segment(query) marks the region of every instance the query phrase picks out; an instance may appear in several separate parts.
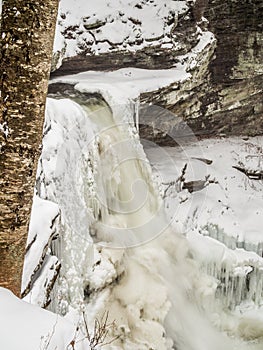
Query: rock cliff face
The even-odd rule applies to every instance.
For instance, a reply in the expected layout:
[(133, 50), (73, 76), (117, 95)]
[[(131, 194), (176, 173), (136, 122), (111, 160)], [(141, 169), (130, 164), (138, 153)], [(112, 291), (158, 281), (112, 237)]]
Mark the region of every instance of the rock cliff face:
[(120, 1), (112, 0), (107, 2), (100, 0), (93, 4), (92, 8), (87, 8), (85, 0), (73, 0), (69, 7), (66, 0), (62, 0), (60, 6), (60, 12), (58, 20), (52, 69), (54, 71), (53, 75), (61, 75), (89, 70), (112, 70), (131, 66), (140, 68), (161, 69), (172, 67), (177, 61), (176, 56), (186, 54), (197, 44), (200, 34), (195, 19), (198, 15), (194, 11), (194, 1), (172, 1), (168, 3), (163, 0), (138, 0)]
[(238, 1), (228, 0), (223, 3), (218, 0), (210, 0), (206, 15), (209, 20), (211, 29), (215, 34), (218, 40), (218, 43), (215, 54), (215, 59), (210, 63), (211, 85), (211, 91), (207, 96), (207, 100), (212, 102), (203, 101), (204, 115), (211, 119), (213, 127), (219, 126), (219, 131), (227, 133), (255, 135), (263, 132), (263, 101), (262, 97), (263, 81), (263, 36), (262, 27), (263, 5), (262, 1), (256, 0), (245, 1), (247, 0)]
[[(257, 135), (263, 133), (263, 100), (262, 96), (263, 88), (263, 38), (262, 27), (263, 3), (255, 0), (249, 1), (238, 1), (228, 0), (223, 3), (218, 0), (210, 0), (204, 13), (209, 22), (209, 28), (215, 35), (218, 40), (214, 56), (207, 56), (208, 60), (201, 59), (199, 64), (193, 72), (193, 79), (179, 87), (170, 86), (166, 91), (160, 91), (153, 94), (146, 94), (142, 97), (143, 101), (157, 104), (167, 108), (177, 116), (182, 117), (196, 134), (201, 136), (218, 135)], [(159, 115), (154, 122), (154, 139), (160, 143), (169, 144), (173, 141), (165, 134), (166, 130), (171, 137), (177, 131), (178, 125), (172, 121), (165, 124), (163, 116)], [(153, 131), (143, 126), (141, 132), (141, 136), (145, 137)], [(141, 118), (143, 124), (144, 117)], [(161, 129), (160, 133), (157, 129)]]
[(207, 8), (206, 15), (210, 22), (210, 28), (216, 35), (218, 39), (218, 44), (216, 52), (216, 58), (211, 67), (214, 81), (222, 83), (227, 83), (246, 78), (250, 78), (263, 73), (262, 60), (263, 47), (262, 46), (263, 41), (262, 26), (263, 3), (257, 0), (245, 1), (247, 0), (237, 1), (229, 0), (222, 3), (217, 0), (210, 0), (209, 7)]
[[(164, 69), (173, 67), (178, 61), (182, 62), (189, 56), (207, 28), (215, 34), (217, 45), (212, 40), (195, 58), (194, 64), (190, 59), (188, 70), (193, 77), (182, 84), (176, 83), (154, 92), (141, 94), (141, 102), (155, 104), (170, 110), (176, 116), (183, 118), (194, 132), (201, 137), (212, 135), (255, 135), (263, 133), (263, 104), (262, 100), (263, 80), (263, 35), (262, 30), (263, 4), (260, 0), (241, 1), (227, 0), (222, 4), (220, 0), (174, 1), (167, 8), (161, 0), (146, 1), (130, 1), (125, 11), (89, 16), (84, 16), (75, 25), (69, 21), (69, 15), (65, 10), (61, 11), (59, 27), (64, 39), (63, 44), (60, 43), (61, 50), (56, 51), (54, 58), (54, 70), (63, 59), (63, 65), (52, 74), (55, 75), (65, 75), (87, 70), (110, 70), (126, 67), (133, 67), (153, 69)], [(147, 109), (142, 108), (140, 115), (140, 133), (142, 138), (149, 138), (161, 144), (171, 144), (174, 133), (181, 127), (178, 123), (178, 118), (166, 117), (165, 112), (154, 116), (150, 127)], [(143, 22), (144, 16), (151, 11), (152, 18), (156, 20), (162, 8), (165, 9), (161, 14), (162, 27), (158, 21), (155, 26)], [(126, 38), (121, 42), (114, 33), (123, 25), (131, 31), (127, 34), (131, 39)], [(131, 40), (136, 31), (137, 39)], [(93, 40), (87, 40), (87, 36), (92, 36)], [(209, 20), (208, 24), (203, 15)], [(84, 39), (80, 45), (80, 38)], [(107, 46), (101, 46), (107, 42)]]

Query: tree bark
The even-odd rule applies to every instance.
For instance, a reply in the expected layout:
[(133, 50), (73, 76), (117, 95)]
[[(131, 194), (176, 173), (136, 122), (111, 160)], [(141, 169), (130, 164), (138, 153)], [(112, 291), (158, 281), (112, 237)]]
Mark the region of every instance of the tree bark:
[(0, 184), (1, 188), (0, 201), (0, 286), (11, 289), (16, 295), (20, 296), (21, 279), (29, 219), (30, 215), (37, 162), (40, 155), (44, 117), (46, 94), (51, 63), (53, 42), (59, 0), (42, 0), (38, 1), (30, 0), (3, 0), (2, 7), (1, 32), (1, 73), (0, 88), (1, 92), (0, 137)]

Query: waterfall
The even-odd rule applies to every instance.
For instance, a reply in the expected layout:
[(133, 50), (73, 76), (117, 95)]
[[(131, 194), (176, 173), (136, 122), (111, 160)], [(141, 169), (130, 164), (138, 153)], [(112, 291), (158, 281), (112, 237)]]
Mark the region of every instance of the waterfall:
[[(51, 309), (71, 317), (79, 309), (84, 310), (88, 316), (88, 323), (92, 326), (92, 320), (107, 311), (111, 320), (115, 320), (116, 328), (111, 336), (118, 337), (115, 342), (104, 347), (109, 350), (148, 350), (152, 349), (165, 350), (227, 350), (242, 349), (247, 350), (262, 349), (262, 343), (256, 343), (263, 334), (263, 322), (257, 324), (251, 319), (240, 318), (229, 311), (220, 298), (216, 298), (217, 284), (214, 278), (201, 270), (199, 262), (194, 259), (186, 238), (178, 233), (166, 216), (162, 199), (157, 185), (153, 178), (151, 167), (145, 154), (133, 122), (134, 106), (128, 101), (121, 106), (94, 96), (86, 100), (48, 100), (48, 120), (55, 128), (59, 121), (59, 116), (63, 114), (60, 120), (63, 124), (61, 142), (54, 152), (55, 171), (51, 174), (47, 174), (49, 168), (44, 165), (40, 176), (52, 176), (55, 182), (54, 188), (42, 178), (43, 182), (42, 196), (59, 203), (62, 213), (62, 220), (59, 239), (52, 243), (52, 252), (63, 262), (59, 280), (54, 289)], [(42, 154), (42, 164), (47, 159)], [(242, 338), (251, 341), (246, 343)]]

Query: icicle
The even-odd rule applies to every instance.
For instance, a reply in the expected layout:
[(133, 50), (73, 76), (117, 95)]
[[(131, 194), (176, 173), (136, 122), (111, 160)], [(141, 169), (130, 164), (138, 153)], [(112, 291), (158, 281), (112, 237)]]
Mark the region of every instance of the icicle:
[(138, 97), (134, 102), (134, 107), (135, 125), (138, 133), (139, 135), (139, 113), (140, 101)]

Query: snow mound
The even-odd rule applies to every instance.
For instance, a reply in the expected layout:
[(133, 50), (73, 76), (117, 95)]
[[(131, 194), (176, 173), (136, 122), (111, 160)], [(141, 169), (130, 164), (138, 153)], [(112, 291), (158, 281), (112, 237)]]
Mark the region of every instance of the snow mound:
[[(67, 349), (69, 344), (75, 337), (76, 330), (74, 325), (68, 321), (57, 315), (21, 300), (16, 297), (8, 290), (0, 287), (0, 339), (1, 349), (16, 350), (22, 349), (35, 350)], [(80, 350), (84, 350), (84, 343), (80, 344), (76, 344), (76, 349)], [(85, 349), (90, 349), (86, 342)]]

